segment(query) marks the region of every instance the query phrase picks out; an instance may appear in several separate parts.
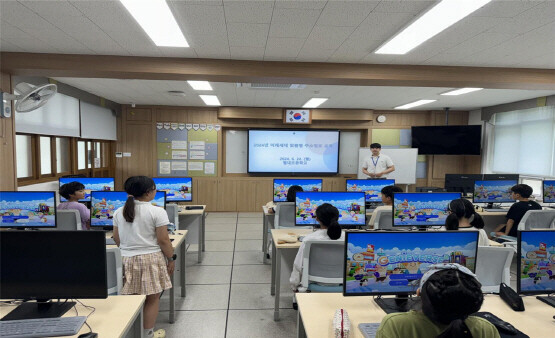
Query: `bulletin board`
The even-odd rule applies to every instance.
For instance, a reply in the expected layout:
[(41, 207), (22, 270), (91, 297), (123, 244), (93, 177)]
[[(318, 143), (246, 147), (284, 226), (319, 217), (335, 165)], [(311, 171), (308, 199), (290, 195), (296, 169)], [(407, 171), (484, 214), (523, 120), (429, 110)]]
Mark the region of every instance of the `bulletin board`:
[(197, 177), (217, 176), (218, 160), (218, 133), (221, 129), (221, 125), (207, 124), (190, 124), (170, 122), (160, 122), (156, 124), (157, 132), (157, 177), (164, 177), (180, 176)]

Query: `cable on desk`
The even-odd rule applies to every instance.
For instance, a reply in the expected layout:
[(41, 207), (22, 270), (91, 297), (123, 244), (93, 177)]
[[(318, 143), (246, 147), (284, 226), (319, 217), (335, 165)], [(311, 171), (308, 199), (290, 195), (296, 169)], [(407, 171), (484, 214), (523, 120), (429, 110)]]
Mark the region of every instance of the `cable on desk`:
[[(92, 328), (91, 327), (87, 322), (89, 317), (94, 313), (96, 309), (94, 307), (83, 304), (80, 300), (76, 299), (74, 299), (75, 301), (84, 307), (88, 309), (92, 309), (90, 313), (86, 316), (85, 325), (89, 328), (89, 332), (93, 332)], [(74, 308), (77, 316), (79, 316), (79, 314), (76, 305), (74, 305)]]

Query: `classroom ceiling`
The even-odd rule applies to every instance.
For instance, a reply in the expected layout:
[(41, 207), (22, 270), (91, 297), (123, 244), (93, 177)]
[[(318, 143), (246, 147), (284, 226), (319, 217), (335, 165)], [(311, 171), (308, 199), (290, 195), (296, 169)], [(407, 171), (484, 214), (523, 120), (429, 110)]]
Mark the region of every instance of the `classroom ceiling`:
[(524, 0), (520, 1), (494, 0), (462, 20), (405, 55), (377, 55), (372, 52), (436, 1), (397, 0), (374, 1), (261, 1), (205, 0), (199, 1), (167, 0), (191, 47), (187, 48), (156, 47), (118, 0), (92, 1), (1, 1), (0, 3), (0, 51), (21, 52), (202, 58), (316, 62), (472, 66), (496, 67), (555, 68), (555, 1)]
[[(203, 94), (217, 95), (223, 106), (268, 107), (300, 107), (312, 97), (325, 97), (330, 98), (318, 108), (384, 109), (391, 109), (397, 106), (422, 99), (434, 99), (438, 101), (413, 109), (420, 110), (442, 109), (446, 107), (458, 110), (468, 110), (543, 96), (555, 95), (555, 91), (539, 90), (488, 89), (457, 96), (441, 96), (441, 94), (454, 88), (422, 87), (353, 86), (329, 85), (308, 85), (303, 89), (255, 89), (233, 83), (211, 82), (214, 91), (194, 91), (186, 81), (152, 80), (135, 80), (92, 78), (69, 78), (59, 77), (54, 79), (121, 104), (131, 104), (185, 106), (206, 106), (198, 95)], [(167, 91), (183, 91), (186, 96), (171, 96)]]

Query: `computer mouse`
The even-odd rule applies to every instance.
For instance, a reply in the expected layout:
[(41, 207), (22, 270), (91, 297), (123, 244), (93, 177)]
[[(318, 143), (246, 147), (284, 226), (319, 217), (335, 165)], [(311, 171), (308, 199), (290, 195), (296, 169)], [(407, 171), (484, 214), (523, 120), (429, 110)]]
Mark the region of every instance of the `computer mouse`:
[(98, 336), (98, 334), (93, 332), (88, 332), (90, 333), (85, 333), (78, 336), (78, 338), (97, 338)]

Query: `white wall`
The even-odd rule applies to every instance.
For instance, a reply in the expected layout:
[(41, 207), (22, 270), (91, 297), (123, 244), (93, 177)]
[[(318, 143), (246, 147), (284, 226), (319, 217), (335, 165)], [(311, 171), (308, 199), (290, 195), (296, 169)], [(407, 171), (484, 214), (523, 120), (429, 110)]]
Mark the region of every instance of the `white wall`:
[(57, 179), (52, 181), (41, 183), (23, 186), (18, 187), (17, 191), (55, 191), (56, 193), (56, 205), (60, 203), (59, 190), (59, 182)]

